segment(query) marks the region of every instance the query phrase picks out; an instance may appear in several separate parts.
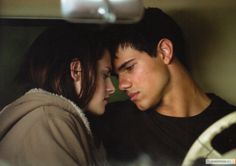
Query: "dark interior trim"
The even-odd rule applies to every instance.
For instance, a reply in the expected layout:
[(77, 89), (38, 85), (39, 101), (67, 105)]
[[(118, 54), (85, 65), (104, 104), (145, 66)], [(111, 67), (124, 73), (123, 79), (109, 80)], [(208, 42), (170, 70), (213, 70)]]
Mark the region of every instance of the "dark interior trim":
[(0, 25), (4, 25), (17, 26), (46, 26), (61, 25), (72, 24), (74, 23), (70, 23), (64, 20), (56, 19), (18, 19), (0, 18)]

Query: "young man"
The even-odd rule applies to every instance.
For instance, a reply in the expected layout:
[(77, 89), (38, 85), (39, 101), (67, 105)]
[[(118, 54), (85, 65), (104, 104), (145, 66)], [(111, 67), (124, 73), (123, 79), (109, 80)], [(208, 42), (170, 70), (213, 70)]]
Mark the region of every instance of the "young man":
[(114, 68), (119, 80), (119, 89), (125, 91), (129, 98), (135, 105), (128, 101), (110, 104), (101, 122), (102, 129), (99, 130), (112, 165), (180, 165), (189, 148), (200, 134), (207, 128), (216, 121), (227, 114), (235, 110), (235, 106), (229, 104), (222, 99), (213, 94), (205, 94), (191, 77), (186, 69), (184, 60), (186, 60), (185, 56), (184, 41), (181, 30), (174, 20), (158, 9), (150, 8), (145, 11), (144, 17), (139, 23), (130, 25), (116, 25), (109, 30), (110, 38), (110, 49), (113, 56)]

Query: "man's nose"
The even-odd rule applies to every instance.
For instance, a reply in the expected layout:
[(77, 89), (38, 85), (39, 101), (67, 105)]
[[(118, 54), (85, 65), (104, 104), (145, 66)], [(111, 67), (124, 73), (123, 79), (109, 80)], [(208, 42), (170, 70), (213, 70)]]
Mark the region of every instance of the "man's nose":
[(119, 76), (119, 89), (123, 91), (126, 90), (131, 87), (132, 83), (131, 83), (130, 79), (124, 76)]

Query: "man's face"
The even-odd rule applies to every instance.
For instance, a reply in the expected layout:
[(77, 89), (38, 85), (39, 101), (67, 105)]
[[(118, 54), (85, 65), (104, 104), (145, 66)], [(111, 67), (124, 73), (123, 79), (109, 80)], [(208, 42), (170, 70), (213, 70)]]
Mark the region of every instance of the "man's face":
[(146, 110), (158, 104), (161, 100), (164, 94), (169, 81), (169, 74), (167, 66), (159, 56), (154, 57), (150, 57), (146, 52), (141, 52), (131, 47), (126, 47), (124, 48), (119, 48), (117, 52), (116, 57), (117, 57), (114, 62), (116, 71), (118, 75), (119, 83), (119, 89), (125, 91), (130, 98), (137, 106), (141, 110)]

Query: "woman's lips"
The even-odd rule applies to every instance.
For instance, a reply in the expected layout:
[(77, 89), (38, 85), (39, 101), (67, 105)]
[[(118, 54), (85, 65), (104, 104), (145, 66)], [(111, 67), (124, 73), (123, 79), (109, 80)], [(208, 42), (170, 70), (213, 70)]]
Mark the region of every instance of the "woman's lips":
[(104, 98), (105, 105), (106, 104), (109, 102), (109, 97), (108, 97)]

